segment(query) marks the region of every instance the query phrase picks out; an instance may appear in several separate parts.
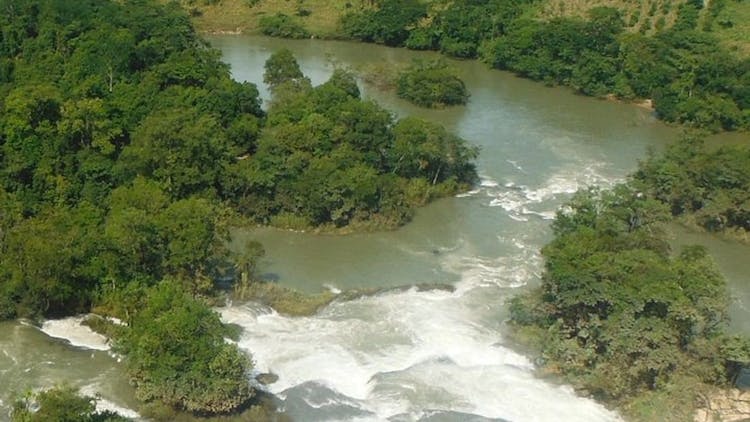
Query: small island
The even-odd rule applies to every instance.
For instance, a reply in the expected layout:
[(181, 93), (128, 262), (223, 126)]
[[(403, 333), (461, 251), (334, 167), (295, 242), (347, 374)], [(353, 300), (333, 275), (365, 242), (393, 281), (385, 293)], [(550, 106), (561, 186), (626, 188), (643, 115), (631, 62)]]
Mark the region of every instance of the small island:
[(400, 73), (397, 82), (397, 92), (398, 96), (422, 107), (435, 108), (456, 105), (462, 105), (467, 103), (469, 95), (464, 83), (453, 69), (443, 60), (436, 60), (432, 61), (415, 61), (413, 65)]

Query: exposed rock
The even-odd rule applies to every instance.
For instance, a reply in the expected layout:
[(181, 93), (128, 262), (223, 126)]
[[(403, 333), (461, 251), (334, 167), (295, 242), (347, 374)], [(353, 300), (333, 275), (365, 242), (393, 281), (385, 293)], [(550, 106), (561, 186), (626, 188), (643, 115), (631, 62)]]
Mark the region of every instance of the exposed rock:
[(274, 383), (278, 380), (278, 376), (276, 374), (270, 373), (261, 373), (256, 376), (256, 380), (261, 384), (264, 385), (268, 385)]
[(736, 389), (729, 389), (716, 391), (710, 395), (701, 397), (703, 402), (696, 412), (694, 418), (694, 422), (750, 422), (750, 391), (743, 391)]

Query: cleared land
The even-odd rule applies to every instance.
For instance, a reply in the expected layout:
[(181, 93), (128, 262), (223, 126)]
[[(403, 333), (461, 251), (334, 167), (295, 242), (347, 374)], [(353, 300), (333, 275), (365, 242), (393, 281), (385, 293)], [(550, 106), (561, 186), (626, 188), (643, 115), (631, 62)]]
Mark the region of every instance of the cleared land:
[(335, 36), (340, 17), (349, 10), (358, 10), (366, 5), (367, 1), (357, 0), (342, 1), (338, 0), (307, 0), (303, 1), (283, 0), (223, 0), (218, 3), (205, 5), (198, 2), (182, 2), (190, 12), (197, 29), (201, 32), (220, 33), (224, 32), (253, 34), (260, 33), (259, 23), (263, 17), (283, 13), (289, 16), (315, 36), (329, 38)]

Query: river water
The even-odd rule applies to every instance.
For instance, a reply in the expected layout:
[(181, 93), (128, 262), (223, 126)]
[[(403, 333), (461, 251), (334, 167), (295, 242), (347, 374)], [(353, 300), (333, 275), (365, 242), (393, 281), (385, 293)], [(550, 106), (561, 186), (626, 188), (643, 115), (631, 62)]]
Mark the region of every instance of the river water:
[[(650, 148), (659, 149), (676, 139), (680, 132), (657, 121), (648, 110), (629, 105), (577, 96), (565, 89), (547, 87), (490, 69), (478, 62), (454, 62), (472, 95), (468, 106), (437, 110), (420, 109), (396, 98), (394, 94), (362, 85), (363, 94), (400, 116), (415, 115), (440, 123), (482, 149), (478, 163), (481, 182), (470, 192), (436, 202), (418, 211), (413, 221), (397, 231), (343, 236), (302, 234), (269, 229), (237, 233), (236, 238), (251, 237), (262, 242), (268, 252), (261, 268), (266, 278), (308, 292), (364, 287), (410, 286), (419, 283), (446, 283), (455, 286), (455, 291), (397, 289), (347, 302), (335, 302), (311, 318), (288, 318), (254, 304), (233, 305), (220, 310), (224, 319), (245, 328), (238, 345), (252, 354), (259, 370), (277, 373), (279, 381), (269, 386), (289, 415), (301, 421), (355, 420), (432, 421), (498, 420), (521, 421), (616, 421), (620, 417), (592, 400), (575, 396), (573, 389), (534, 377), (532, 361), (509, 348), (503, 334), (507, 298), (538, 282), (542, 264), (538, 250), (550, 237), (549, 225), (557, 207), (577, 189), (589, 185), (611, 186), (631, 171)], [(117, 359), (102, 349), (101, 342), (70, 319), (47, 324), (43, 331), (74, 340), (81, 348), (54, 339), (35, 328), (16, 323), (0, 324), (0, 412), (6, 412), (12, 391), (42, 386), (63, 379), (101, 393), (107, 405), (134, 408), (132, 393), (123, 383)], [(414, 57), (429, 58), (435, 55), (346, 42), (294, 41), (242, 36), (215, 36), (208, 40), (221, 50), (236, 79), (257, 83), (265, 100), (270, 94), (262, 85), (263, 62), (281, 46), (291, 49), (314, 84), (325, 82), (335, 66), (357, 67), (408, 64)], [(737, 268), (733, 258), (718, 262), (738, 287), (748, 271)], [(747, 309), (735, 305), (732, 316), (748, 317)], [(711, 239), (690, 239), (691, 233), (678, 235), (692, 242)]]

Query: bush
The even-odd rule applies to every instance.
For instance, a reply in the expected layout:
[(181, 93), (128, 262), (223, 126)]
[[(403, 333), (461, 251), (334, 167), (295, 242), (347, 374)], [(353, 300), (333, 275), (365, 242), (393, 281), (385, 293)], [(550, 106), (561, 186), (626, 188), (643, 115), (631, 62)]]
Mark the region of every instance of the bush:
[(427, 15), (426, 6), (417, 0), (384, 0), (377, 11), (369, 10), (357, 13), (348, 13), (342, 17), (341, 24), (344, 34), (352, 38), (368, 42), (373, 42), (393, 46), (402, 46), (409, 36), (409, 27), (415, 25), (419, 20)]
[(16, 422), (125, 422), (131, 420), (109, 411), (97, 412), (95, 408), (96, 399), (92, 397), (82, 396), (73, 388), (66, 386), (60, 386), (55, 388), (35, 394), (30, 394), (15, 403), (11, 415), (11, 421)]
[[(627, 405), (642, 402), (650, 395), (666, 393), (687, 374), (697, 386), (726, 383), (730, 376), (730, 363), (747, 361), (747, 346), (728, 337), (726, 333), (728, 294), (725, 281), (703, 247), (686, 247), (680, 254), (671, 254), (662, 225), (669, 220), (668, 205), (651, 195), (638, 180), (607, 191), (591, 190), (577, 193), (553, 222), (554, 239), (541, 250), (547, 261), (541, 287), (510, 302), (511, 319), (517, 326), (535, 328), (538, 332), (537, 341), (541, 343), (542, 361), (550, 369), (561, 372), (568, 380), (583, 387), (596, 396)], [(670, 400), (691, 402), (695, 392), (691, 389)], [(681, 190), (682, 184), (666, 182), (663, 186)]]
[(441, 107), (447, 105), (465, 104), (469, 96), (464, 83), (448, 65), (443, 60), (428, 62), (418, 62), (403, 72), (399, 77), (397, 85), (398, 96), (424, 107)]
[(186, 295), (176, 282), (165, 281), (149, 290), (142, 309), (132, 321), (130, 330), (117, 344), (117, 348), (126, 354), (126, 363), (129, 377), (136, 390), (136, 396), (143, 401), (160, 401), (174, 408), (200, 414), (214, 414), (230, 412), (239, 408), (256, 394), (249, 385), (251, 362), (235, 345), (225, 342), (224, 337), (228, 332), (221, 322), (218, 315), (204, 304)]
[(418, 28), (411, 31), (408, 38), (405, 42), (404, 46), (409, 49), (416, 50), (431, 50), (436, 48), (436, 37), (431, 28)]
[(290, 16), (282, 13), (277, 13), (276, 15), (270, 16), (266, 16), (260, 19), (260, 26), (261, 32), (265, 35), (274, 37), (298, 39), (306, 38), (310, 38), (310, 33)]

